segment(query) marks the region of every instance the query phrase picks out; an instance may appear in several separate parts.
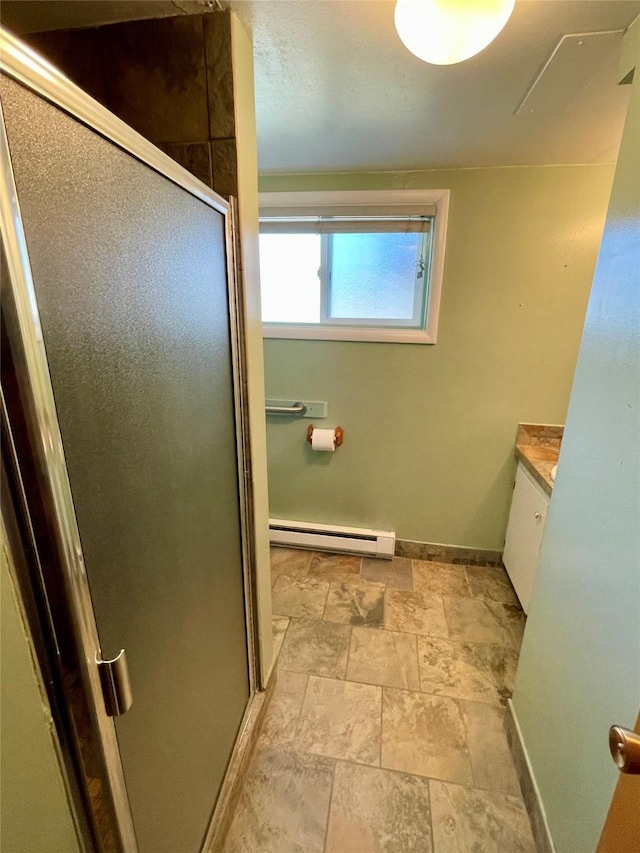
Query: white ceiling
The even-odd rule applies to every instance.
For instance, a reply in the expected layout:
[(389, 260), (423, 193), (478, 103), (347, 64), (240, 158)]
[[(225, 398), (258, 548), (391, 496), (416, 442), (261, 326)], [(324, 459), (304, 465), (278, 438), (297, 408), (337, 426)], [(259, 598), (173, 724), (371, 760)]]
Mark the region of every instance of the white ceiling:
[(393, 22), (394, 3), (389, 0), (236, 0), (230, 3), (254, 35), (256, 90), (260, 173), (356, 170), (395, 170), (458, 167), (614, 162), (628, 98), (628, 87), (618, 86), (616, 47), (611, 48), (607, 64), (590, 86), (579, 96), (594, 74), (576, 82), (576, 74), (554, 66), (555, 80), (567, 79), (567, 105), (545, 107), (537, 97), (535, 110), (513, 115), (528, 89), (564, 34), (626, 28), (640, 12), (639, 0), (518, 0), (509, 23), (493, 44), (476, 57), (458, 65), (444, 67), (430, 66), (410, 54), (398, 39)]
[[(618, 86), (617, 61), (620, 38), (605, 39), (588, 54), (609, 59), (600, 73), (576, 53), (576, 40), (566, 40), (518, 116), (515, 111), (564, 34), (624, 29), (640, 14), (640, 0), (517, 0), (510, 22), (494, 42), (478, 56), (454, 66), (432, 67), (413, 56), (400, 42), (393, 24), (394, 0), (231, 0), (231, 4), (254, 36), (260, 173), (382, 169), (387, 170), (570, 163), (614, 162), (628, 100), (628, 87)], [(18, 33), (72, 26), (93, 26), (118, 20), (201, 12), (224, 5), (224, 0), (4, 0), (1, 19)]]

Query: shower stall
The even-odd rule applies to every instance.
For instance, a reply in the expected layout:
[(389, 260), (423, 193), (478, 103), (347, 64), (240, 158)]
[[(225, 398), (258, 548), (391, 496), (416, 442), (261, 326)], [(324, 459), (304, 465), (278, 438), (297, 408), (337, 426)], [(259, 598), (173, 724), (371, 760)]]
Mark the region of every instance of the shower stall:
[(232, 752), (257, 686), (247, 493), (242, 327), (237, 304), (233, 207), (4, 31), (1, 74), (2, 350), (3, 461), (29, 559), (28, 576), (19, 580), (31, 588), (46, 652), (51, 662), (65, 764), (73, 786), (76, 810), (85, 815), (85, 849), (150, 853), (193, 853), (208, 848), (212, 835), (212, 817)]

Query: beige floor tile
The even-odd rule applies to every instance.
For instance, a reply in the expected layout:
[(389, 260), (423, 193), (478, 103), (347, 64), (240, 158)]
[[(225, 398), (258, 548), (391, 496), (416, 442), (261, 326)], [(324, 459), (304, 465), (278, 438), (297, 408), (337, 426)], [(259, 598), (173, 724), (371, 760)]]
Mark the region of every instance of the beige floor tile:
[(418, 664), (416, 650), (416, 639), (414, 635), (383, 630), (373, 630), (366, 628), (353, 628), (347, 671), (347, 680), (414, 690), (419, 690)]
[(504, 712), (502, 708), (476, 702), (462, 701), (460, 705), (466, 722), (468, 741), (475, 786), (519, 797), (521, 792), (506, 735), (503, 726)]
[(493, 644), (513, 648), (516, 644), (505, 610), (501, 603), (471, 598), (444, 596), (444, 603), (445, 611), (451, 639), (466, 642)]
[(389, 587), (412, 591), (413, 585), (411, 559), (400, 557), (394, 557), (390, 560), (373, 558), (363, 558), (362, 563), (361, 574), (364, 579), (375, 582), (383, 583)]
[(448, 630), (441, 596), (425, 592), (411, 592), (399, 590), (387, 589), (385, 597), (385, 629), (431, 636), (448, 637)]
[[(278, 678), (225, 848), (225, 853), (419, 853), (535, 853), (502, 723), (503, 705), (512, 689), (525, 619), (520, 607), (510, 596), (500, 569), (413, 560), (362, 560), (352, 557), (273, 548), (274, 652), (280, 647)], [(330, 799), (331, 807), (326, 843), (324, 837)]]
[(272, 617), (273, 649), (274, 660), (276, 660), (279, 654), (286, 632), (289, 622), (289, 617)]
[(470, 590), (473, 596), (486, 599), (512, 604), (519, 604), (518, 600), (506, 570), (501, 567), (469, 566), (465, 567)]
[(265, 715), (260, 734), (260, 743), (264, 746), (278, 746), (290, 743), (294, 737), (304, 697), (309, 676), (305, 673), (298, 673), (285, 670), (279, 670), (275, 687)]
[(519, 655), (516, 649), (492, 645), (486, 647), (485, 655), (500, 704), (504, 706), (507, 700), (512, 696), (515, 680)]
[(313, 619), (314, 618), (321, 619), (323, 613), (329, 587), (329, 583), (315, 578), (303, 577), (293, 577), (282, 575), (277, 578), (272, 591), (272, 610), (274, 615)]
[(309, 680), (295, 740), (295, 748), (305, 752), (379, 766), (380, 754), (380, 726), (381, 688), (374, 686), (311, 676)]
[(323, 853), (326, 825), (331, 793), (334, 761), (314, 756), (267, 748), (257, 750), (252, 758), (240, 798), (224, 847), (224, 853)]
[(385, 588), (383, 584), (372, 583), (361, 580), (348, 581), (339, 581), (331, 582), (323, 617), (325, 621), (353, 625), (373, 627), (382, 627), (384, 620), (384, 600)]
[(306, 575), (308, 569), (313, 555), (313, 551), (302, 550), (272, 546), (270, 551), (271, 557), (271, 567), (272, 577), (282, 574), (293, 576), (302, 576)]
[(432, 846), (428, 781), (414, 776), (368, 767), (339, 762), (336, 766), (325, 853), (432, 853)]
[(414, 590), (441, 595), (470, 596), (470, 592), (465, 571), (465, 567), (461, 565), (438, 562), (412, 560), (413, 568)]
[(445, 697), (385, 688), (383, 694), (382, 754), (382, 767), (419, 775), (454, 781), (464, 784), (472, 784), (472, 772), (464, 718), (456, 700)]
[(479, 644), (453, 642), (439, 638), (418, 637), (418, 656), (420, 672), (420, 687), (424, 692), (497, 704), (500, 698), (490, 664), (493, 659), (491, 647)]
[(517, 604), (503, 604), (507, 619), (516, 643), (516, 647), (519, 649), (521, 645), (526, 625), (526, 616), (519, 603)]
[(291, 619), (279, 658), (279, 668), (294, 671), (335, 678), (345, 678), (351, 627), (313, 620), (303, 620)]
[(527, 814), (521, 799), (490, 791), (484, 791), (431, 780), (430, 789), (435, 853), (470, 853), (475, 850), (484, 853), (535, 853), (535, 847)]
[(336, 554), (321, 552), (314, 552), (308, 572), (309, 576), (316, 577), (326, 580), (355, 580), (359, 574), (362, 560), (362, 557), (340, 554)]

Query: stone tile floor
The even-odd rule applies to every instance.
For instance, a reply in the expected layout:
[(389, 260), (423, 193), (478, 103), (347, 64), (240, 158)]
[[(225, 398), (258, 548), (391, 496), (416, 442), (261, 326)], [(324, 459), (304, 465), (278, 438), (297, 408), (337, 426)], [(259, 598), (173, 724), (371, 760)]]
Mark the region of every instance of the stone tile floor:
[(272, 550), (274, 641), (279, 676), (225, 845), (225, 853), (535, 853), (535, 847), (503, 727), (504, 704), (511, 692), (525, 619), (504, 569), (393, 558), (389, 561), (278, 548)]

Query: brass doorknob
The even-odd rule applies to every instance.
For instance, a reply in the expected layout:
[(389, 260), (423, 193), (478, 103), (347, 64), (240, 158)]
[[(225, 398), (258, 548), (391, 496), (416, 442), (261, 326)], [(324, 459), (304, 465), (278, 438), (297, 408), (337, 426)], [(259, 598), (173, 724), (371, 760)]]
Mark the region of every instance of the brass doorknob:
[(628, 774), (640, 774), (640, 735), (628, 729), (617, 726), (611, 726), (609, 733), (609, 746), (612, 757), (621, 772)]

